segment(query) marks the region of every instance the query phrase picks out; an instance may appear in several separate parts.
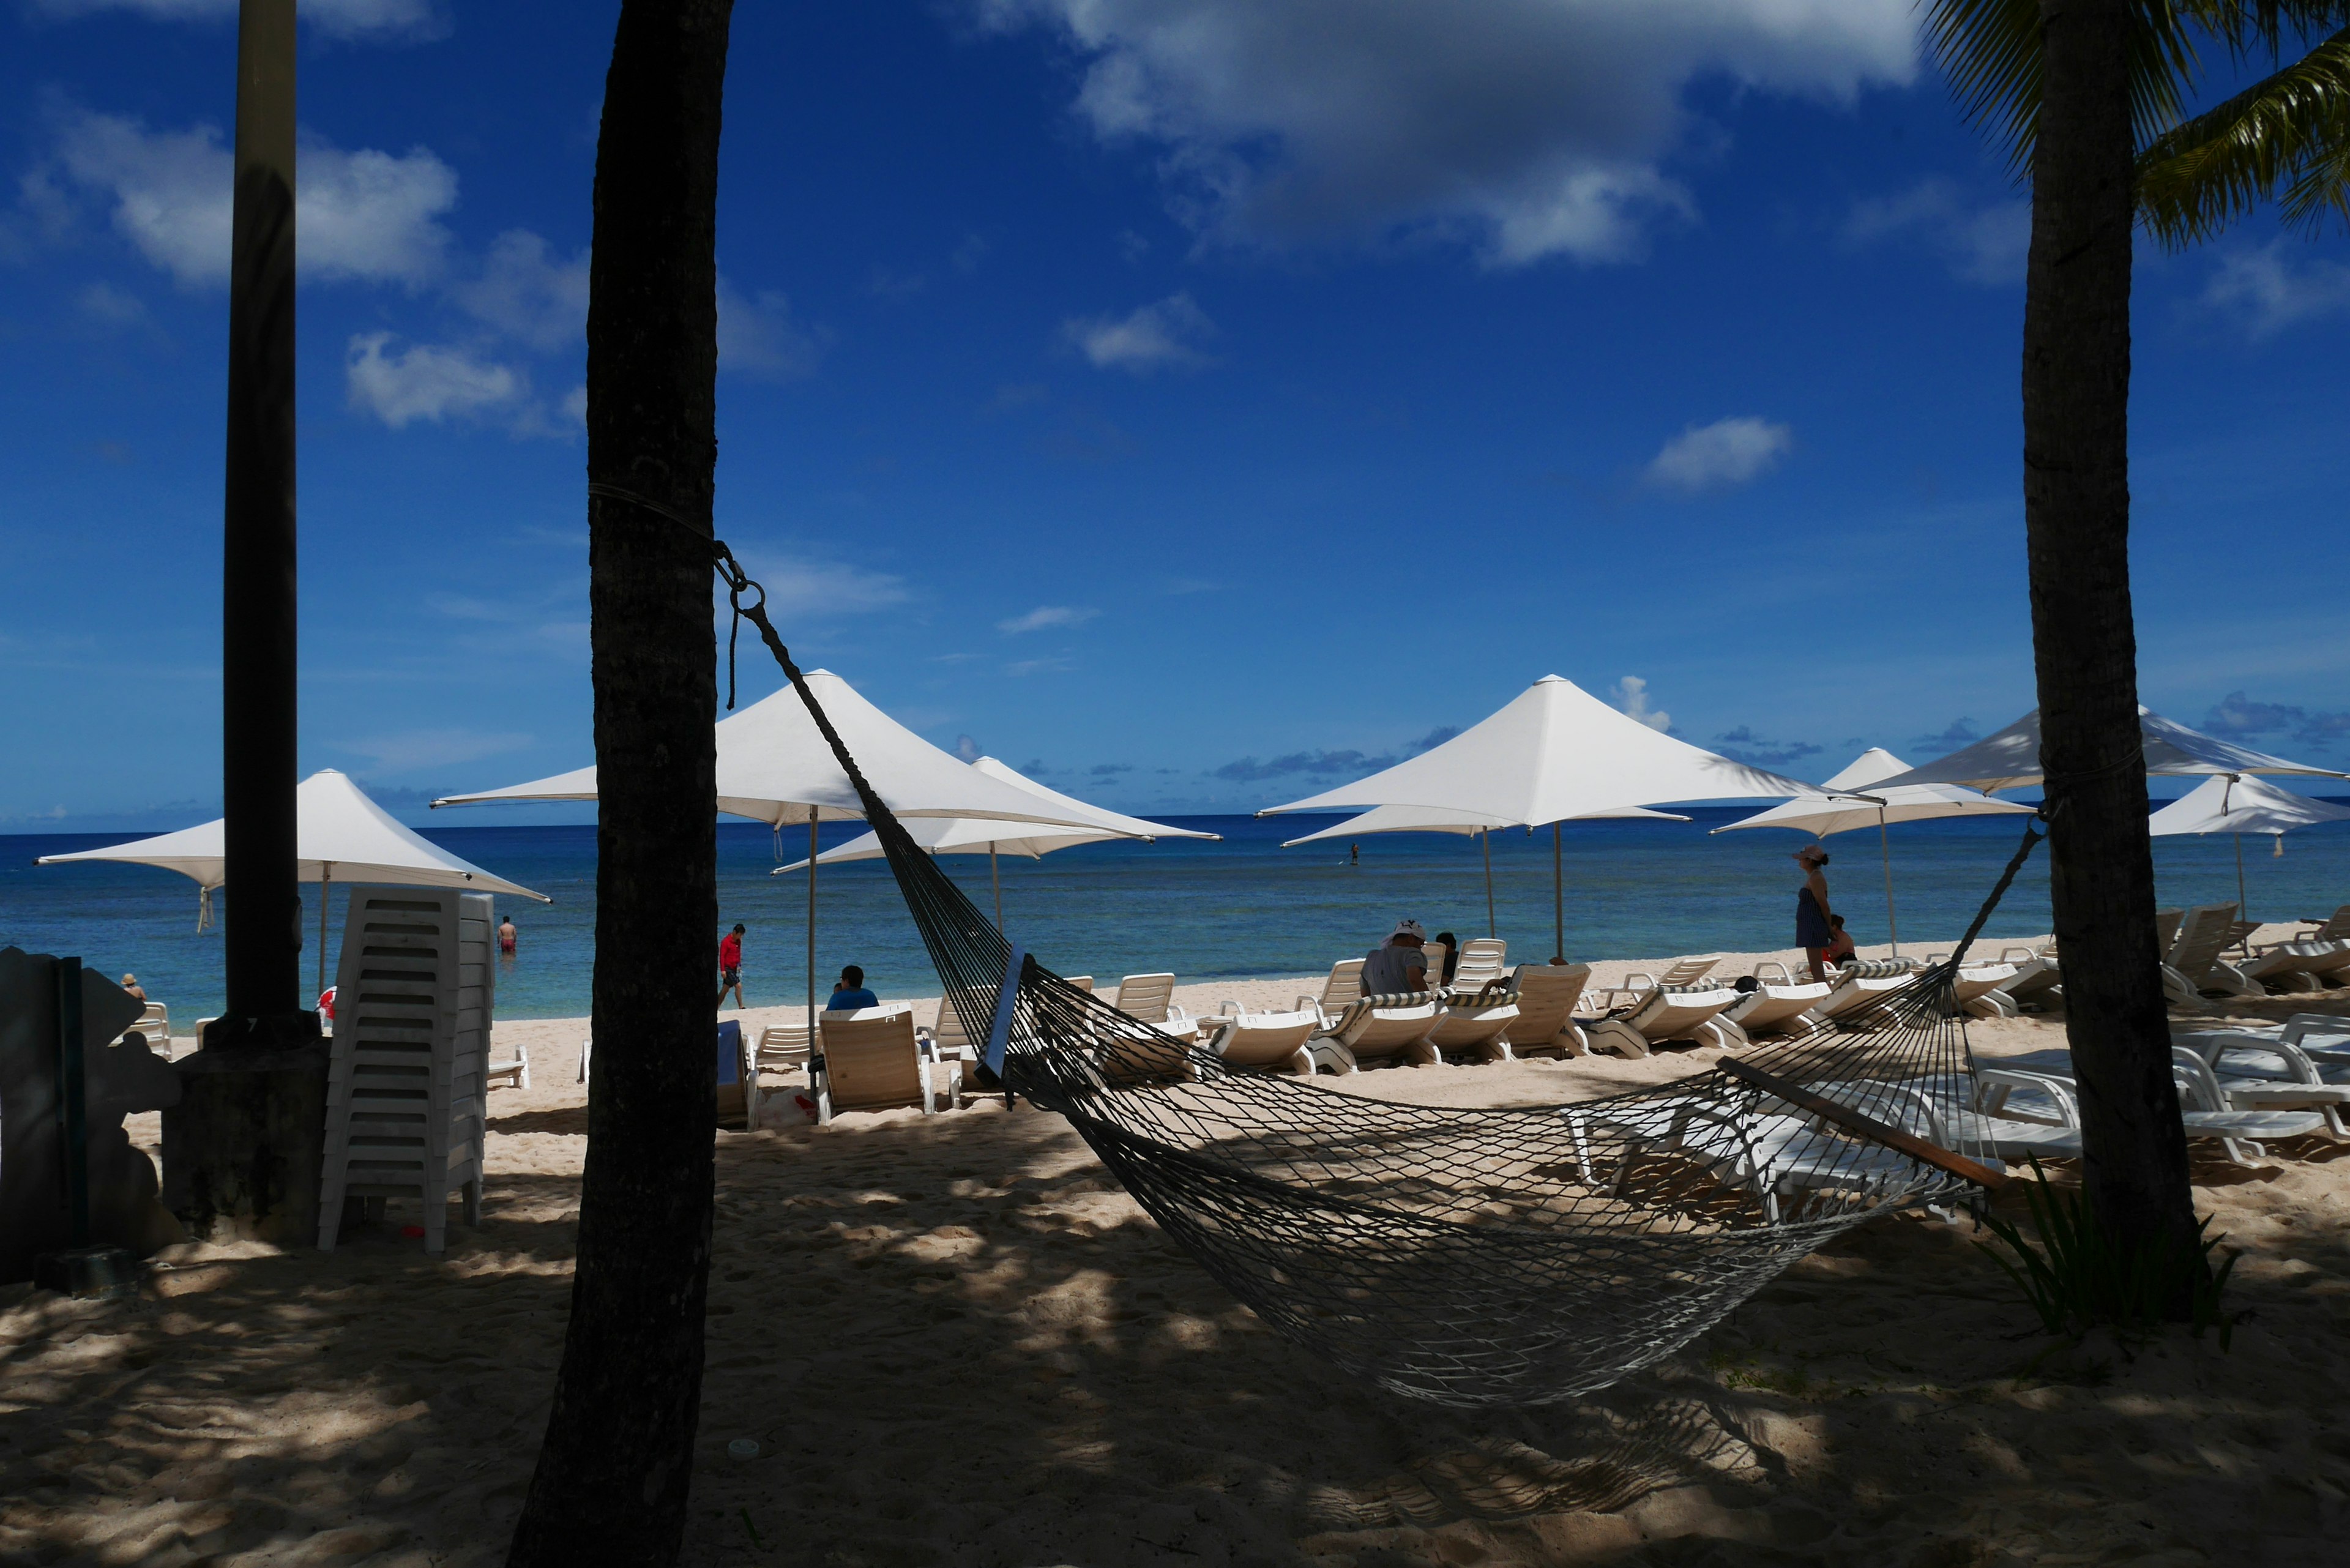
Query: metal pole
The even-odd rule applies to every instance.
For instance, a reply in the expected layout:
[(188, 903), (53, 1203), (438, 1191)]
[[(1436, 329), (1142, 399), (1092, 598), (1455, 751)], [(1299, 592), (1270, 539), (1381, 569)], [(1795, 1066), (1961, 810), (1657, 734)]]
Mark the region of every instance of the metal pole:
[(226, 932), (226, 1013), (234, 1020), (289, 1015), (298, 1012), (301, 909), (296, 863), (296, 0), (241, 0), (238, 47), (224, 493), (223, 714), (225, 882), (236, 891), (237, 915)]
[(321, 862), (322, 873), (320, 888), (319, 939), (317, 959), (318, 992), (323, 995), (327, 983), (327, 951), (328, 930), (328, 915), (332, 862)]
[(1563, 877), (1561, 838), (1561, 824), (1554, 821), (1555, 930), (1555, 960), (1564, 961), (1563, 935)]
[(64, 1185), (68, 1200), (70, 1246), (77, 1251), (89, 1246), (89, 1203), (87, 1164), (86, 1087), (84, 1054), (81, 961), (78, 956), (57, 961), (57, 1061)]
[(1894, 895), (1889, 859), (1889, 836), (1887, 832), (1884, 806), (1879, 805), (1880, 840), (1887, 903), (1888, 928), (1892, 956), (1898, 958), (1898, 928), (1895, 914)]
[(806, 934), (806, 1025), (811, 1051), (816, 1048), (815, 1012), (816, 981), (816, 858), (818, 847), (818, 808), (811, 804), (808, 819), (809, 849)]
[(991, 840), (989, 846), (991, 882), (993, 892), (995, 913), (995, 923), (1000, 933), (1003, 928), (1000, 882), (998, 871), (996, 844)]
[(2234, 844), (2236, 868), (2239, 884), (2239, 919), (2249, 919), (2241, 846), (2241, 836), (2240, 831), (2231, 835)]
[(1498, 935), (1494, 914), (1494, 902), (1492, 872), (1490, 845), (1490, 828), (1480, 833), (1483, 849), (1485, 883), (1488, 900), (1489, 919), (1489, 937)]

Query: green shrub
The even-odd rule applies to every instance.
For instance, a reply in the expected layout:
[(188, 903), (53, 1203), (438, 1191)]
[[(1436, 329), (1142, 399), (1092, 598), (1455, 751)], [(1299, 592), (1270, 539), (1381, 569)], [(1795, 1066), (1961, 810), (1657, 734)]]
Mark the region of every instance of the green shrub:
[[(2233, 1324), (2243, 1315), (2222, 1311), (2220, 1301), (2240, 1252), (2236, 1249), (2213, 1257), (2225, 1237), (2207, 1235), (2210, 1216), (2200, 1220), (2194, 1249), (2182, 1251), (2167, 1234), (2147, 1246), (2125, 1246), (2095, 1220), (2085, 1193), (2057, 1190), (2042, 1179), (2024, 1189), (2037, 1243), (2012, 1221), (1987, 1215), (1984, 1222), (2005, 1251), (1978, 1242), (2013, 1279), (2050, 1334), (2076, 1339), (2095, 1327), (2107, 1327), (2125, 1341), (2141, 1340), (2178, 1316), (2174, 1307), (2183, 1297), (2188, 1308), (2185, 1322), (2195, 1337), (2215, 1328), (2222, 1351), (2229, 1349)], [(2035, 1158), (2031, 1161), (2035, 1177), (2042, 1175)]]

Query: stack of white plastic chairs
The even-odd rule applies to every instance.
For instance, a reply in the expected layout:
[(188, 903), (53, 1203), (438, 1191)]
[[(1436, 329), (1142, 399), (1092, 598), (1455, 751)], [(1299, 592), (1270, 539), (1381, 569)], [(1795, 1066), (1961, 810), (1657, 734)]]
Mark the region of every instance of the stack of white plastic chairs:
[(443, 1251), (449, 1198), (462, 1195), (466, 1223), (479, 1223), (483, 1162), (484, 1070), (494, 985), (492, 898), (452, 889), (354, 886), (338, 966), (320, 1201), (320, 1248), (335, 1246), (346, 1198), (413, 1197), (421, 1203), (426, 1251)]

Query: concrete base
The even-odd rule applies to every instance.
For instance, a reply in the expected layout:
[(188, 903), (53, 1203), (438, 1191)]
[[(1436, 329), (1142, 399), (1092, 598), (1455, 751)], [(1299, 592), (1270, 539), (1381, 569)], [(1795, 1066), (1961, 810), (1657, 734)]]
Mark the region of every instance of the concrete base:
[[(203, 1049), (172, 1064), (182, 1082), (182, 1103), (163, 1112), (163, 1201), (196, 1240), (258, 1240), (279, 1245), (315, 1245), (317, 1240), (328, 1057), (317, 1040), (315, 1014), (298, 1014), (294, 1020), (219, 1021), (208, 1033)], [(308, 1020), (307, 1044), (299, 1020)], [(241, 1043), (224, 1047), (222, 1037)]]
[(38, 1287), (81, 1299), (110, 1299), (135, 1295), (141, 1266), (132, 1252), (119, 1247), (99, 1246), (39, 1255), (35, 1262), (35, 1282)]

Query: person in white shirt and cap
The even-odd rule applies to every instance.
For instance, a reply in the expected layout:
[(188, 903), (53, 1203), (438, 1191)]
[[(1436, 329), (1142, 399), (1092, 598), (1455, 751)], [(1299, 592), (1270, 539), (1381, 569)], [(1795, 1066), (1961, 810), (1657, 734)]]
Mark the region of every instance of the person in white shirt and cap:
[(1417, 921), (1407, 919), (1399, 921), (1392, 935), (1382, 945), (1367, 953), (1361, 977), (1362, 992), (1370, 996), (1426, 991), (1426, 960), (1421, 950), (1425, 939), (1424, 928)]

